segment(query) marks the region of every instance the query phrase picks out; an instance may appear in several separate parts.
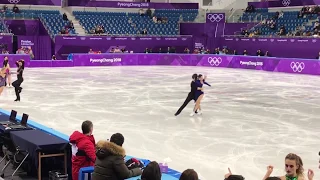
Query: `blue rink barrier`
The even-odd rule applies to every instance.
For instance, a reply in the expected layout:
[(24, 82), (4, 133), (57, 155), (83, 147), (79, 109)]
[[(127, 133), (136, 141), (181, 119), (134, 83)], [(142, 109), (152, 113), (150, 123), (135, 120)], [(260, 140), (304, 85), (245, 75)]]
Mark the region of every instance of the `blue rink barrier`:
[[(27, 123), (29, 126), (45, 132), (65, 140), (68, 141), (69, 141), (69, 136), (66, 135), (62, 133), (51, 128), (49, 128), (36, 122), (32, 120), (28, 120), (28, 123)], [(166, 174), (162, 174), (162, 180), (177, 180), (180, 178), (181, 174), (181, 173), (175, 170), (169, 168), (167, 173)], [(94, 169), (94, 167), (83, 167), (85, 168), (81, 168), (79, 172), (79, 176), (78, 180), (85, 180), (86, 175), (87, 173), (89, 177), (90, 176)], [(7, 110), (0, 109), (0, 114), (4, 114), (8, 116), (10, 116), (10, 112), (6, 111)], [(145, 165), (149, 164), (150, 160), (143, 159), (137, 158), (138, 160), (142, 161)], [(136, 180), (141, 177), (139, 176), (137, 177), (133, 177), (126, 180)], [(22, 118), (21, 116), (17, 115), (16, 117), (18, 122), (20, 122)], [(126, 156), (125, 159), (127, 160), (133, 157), (131, 156)]]

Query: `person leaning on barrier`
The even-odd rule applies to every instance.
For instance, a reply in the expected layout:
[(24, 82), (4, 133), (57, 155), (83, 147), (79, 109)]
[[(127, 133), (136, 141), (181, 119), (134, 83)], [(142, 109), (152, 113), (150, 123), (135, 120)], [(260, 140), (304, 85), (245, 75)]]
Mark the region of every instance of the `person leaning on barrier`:
[(76, 131), (71, 135), (69, 140), (72, 145), (72, 179), (74, 180), (78, 180), (78, 176), (79, 170), (83, 167), (93, 166), (96, 159), (95, 150), (95, 140), (93, 134), (92, 136), (93, 127), (93, 123), (90, 121), (84, 121), (82, 124), (82, 133), (78, 131)]

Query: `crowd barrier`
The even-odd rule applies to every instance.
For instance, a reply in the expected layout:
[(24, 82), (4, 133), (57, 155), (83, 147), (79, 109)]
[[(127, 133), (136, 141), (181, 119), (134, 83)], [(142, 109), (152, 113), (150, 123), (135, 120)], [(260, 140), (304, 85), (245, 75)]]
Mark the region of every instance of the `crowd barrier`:
[[(44, 132), (60, 138), (64, 140), (69, 141), (69, 136), (62, 133), (53, 129), (40, 124), (34, 121), (29, 119), (28, 122), (28, 126), (35, 128)], [(162, 180), (178, 180), (181, 174), (180, 172), (174, 170), (169, 168), (167, 173), (165, 174), (163, 174)], [(85, 175), (93, 173), (94, 167), (84, 167), (86, 168), (82, 168), (79, 172), (79, 180), (85, 180), (87, 176)], [(9, 117), (10, 116), (10, 112), (2, 109), (0, 109), (0, 113), (5, 114)], [(151, 161), (145, 159), (141, 159), (137, 158), (145, 164), (147, 164)], [(16, 117), (19, 122), (22, 118), (21, 116), (17, 115)], [(126, 156), (126, 159), (134, 158), (132, 156)], [(138, 178), (136, 177), (132, 178), (126, 180), (135, 180)]]
[[(320, 60), (305, 59), (283, 58), (261, 57), (254, 56), (226, 55), (220, 55), (206, 54), (202, 55), (186, 54), (141, 54), (73, 54), (72, 60), (31, 60), (27, 58), (25, 60), (25, 67), (62, 67), (85, 66), (133, 66), (140, 65), (144, 66), (151, 65), (180, 66), (193, 66), (216, 67), (233, 68), (248, 69), (269, 71), (301, 74), (320, 75)], [(12, 63), (21, 56), (25, 57), (26, 55), (8, 55), (11, 64)]]

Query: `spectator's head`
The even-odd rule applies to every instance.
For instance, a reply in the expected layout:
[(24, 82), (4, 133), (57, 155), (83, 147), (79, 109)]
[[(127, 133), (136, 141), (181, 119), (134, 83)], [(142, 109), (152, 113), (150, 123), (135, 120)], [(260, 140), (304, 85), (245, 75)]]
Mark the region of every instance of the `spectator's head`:
[(285, 175), (289, 176), (294, 177), (298, 175), (303, 175), (303, 171), (304, 172), (302, 159), (297, 155), (292, 153), (289, 153), (285, 158), (285, 169), (287, 174)]
[(264, 180), (281, 180), (281, 178), (279, 177), (269, 177)]
[(159, 165), (157, 162), (153, 161), (154, 162), (149, 163), (144, 170), (141, 176), (141, 180), (161, 180), (161, 174), (162, 176)]
[(110, 142), (112, 142), (119, 146), (122, 146), (124, 142), (124, 138), (122, 134), (120, 133), (115, 133), (117, 134), (113, 134), (110, 139)]
[(91, 135), (93, 130), (93, 123), (91, 121), (87, 120), (83, 122), (81, 127), (82, 129), (82, 133), (86, 135)]
[(8, 57), (6, 55), (4, 58), (4, 61), (8, 61)]
[(181, 175), (179, 179), (180, 180), (198, 180), (199, 178), (198, 179), (198, 174), (192, 169), (188, 169), (184, 171)]

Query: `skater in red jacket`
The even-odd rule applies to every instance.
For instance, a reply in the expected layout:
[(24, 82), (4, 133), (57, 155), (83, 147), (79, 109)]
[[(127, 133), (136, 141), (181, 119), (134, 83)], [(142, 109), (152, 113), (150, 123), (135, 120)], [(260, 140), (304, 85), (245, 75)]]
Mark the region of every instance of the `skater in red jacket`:
[(79, 171), (82, 167), (93, 166), (95, 162), (96, 158), (95, 151), (95, 140), (93, 135), (92, 134), (93, 129), (93, 125), (91, 121), (84, 121), (82, 124), (82, 133), (78, 131), (76, 131), (71, 135), (69, 140), (73, 147), (72, 148), (72, 179), (74, 180), (78, 180), (78, 175)]

